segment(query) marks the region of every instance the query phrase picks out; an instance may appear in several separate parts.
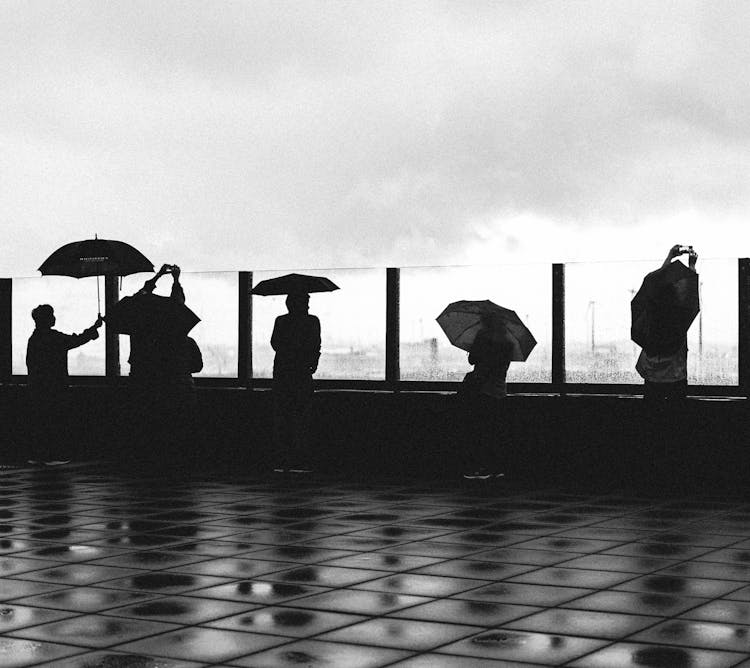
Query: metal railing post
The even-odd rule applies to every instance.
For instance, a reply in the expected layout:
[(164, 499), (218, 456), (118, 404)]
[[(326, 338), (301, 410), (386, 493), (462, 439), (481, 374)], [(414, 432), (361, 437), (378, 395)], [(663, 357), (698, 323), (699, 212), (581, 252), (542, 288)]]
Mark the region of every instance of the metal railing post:
[(385, 379), (392, 389), (397, 390), (400, 377), (400, 268), (387, 268), (386, 273), (386, 330), (385, 353)]
[(4, 278), (0, 280), (0, 382), (4, 382), (10, 380), (12, 373), (12, 279), (8, 278)]
[[(105, 325), (105, 374), (107, 378), (115, 378), (120, 376), (119, 334)], [(119, 277), (114, 275), (105, 275), (105, 315), (110, 313), (111, 309), (119, 300)]]
[(750, 398), (750, 258), (738, 258), (738, 265), (738, 383), (740, 391), (743, 396)]
[(565, 265), (561, 263), (552, 264), (552, 383), (554, 391), (564, 394), (566, 381), (565, 358)]
[(251, 289), (253, 285), (253, 272), (247, 271), (240, 271), (239, 276), (238, 303), (239, 318), (238, 323), (238, 382), (240, 387), (248, 387), (252, 386), (253, 372), (252, 345), (252, 327), (253, 305)]

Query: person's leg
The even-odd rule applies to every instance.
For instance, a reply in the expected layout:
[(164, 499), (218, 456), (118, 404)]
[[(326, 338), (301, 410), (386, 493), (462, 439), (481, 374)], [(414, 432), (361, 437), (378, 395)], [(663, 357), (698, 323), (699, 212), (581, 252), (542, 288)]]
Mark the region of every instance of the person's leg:
[(301, 384), (296, 399), (296, 414), (294, 438), (294, 448), (293, 457), (295, 461), (294, 464), (305, 470), (309, 470), (313, 467), (311, 448), (311, 432), (312, 412), (313, 392), (312, 381)]
[(687, 390), (688, 388), (687, 379), (666, 384), (665, 393), (667, 399), (683, 399), (687, 397)]
[(31, 463), (41, 463), (48, 458), (47, 445), (50, 437), (49, 428), (49, 407), (50, 403), (47, 399), (45, 395), (38, 391), (29, 390), (29, 409), (30, 411), (28, 423), (29, 427), (28, 432), (29, 439), (28, 444), (28, 461)]
[(644, 399), (650, 401), (660, 401), (666, 399), (668, 395), (668, 388), (665, 386), (672, 385), (669, 383), (657, 383), (646, 380), (644, 383)]
[(502, 400), (492, 396), (481, 394), (478, 399), (479, 427), (478, 449), (480, 469), (488, 473), (499, 473), (507, 456), (505, 445), (506, 440), (504, 436), (503, 429)]
[(274, 445), (274, 468), (287, 469), (291, 463), (293, 430), (293, 424), (295, 420), (294, 399), (291, 395), (290, 389), (280, 384), (274, 384), (272, 392), (274, 420), (273, 421)]
[(476, 395), (468, 392), (462, 392), (457, 395), (456, 400), (454, 425), (455, 435), (454, 441), (457, 446), (457, 459), (466, 477), (476, 474), (479, 467), (478, 456), (478, 442), (480, 434), (479, 427), (481, 423), (476, 405)]

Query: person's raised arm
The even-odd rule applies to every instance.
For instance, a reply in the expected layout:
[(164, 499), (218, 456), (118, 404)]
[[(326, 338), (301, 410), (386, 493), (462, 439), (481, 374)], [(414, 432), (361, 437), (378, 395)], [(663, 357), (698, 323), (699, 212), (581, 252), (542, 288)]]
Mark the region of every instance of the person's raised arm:
[(141, 289), (134, 294), (149, 294), (153, 292), (156, 287), (158, 279), (167, 273), (169, 273), (170, 265), (163, 264), (156, 274), (152, 277), (144, 282), (144, 284)]
[(672, 262), (673, 259), (677, 257), (681, 254), (681, 245), (677, 244), (672, 246), (669, 251), (661, 267), (665, 267)]
[(67, 350), (71, 350), (99, 337), (98, 329), (102, 326), (103, 320), (100, 315), (94, 324), (79, 334), (66, 334), (58, 332), (58, 341), (60, 346)]
[(170, 295), (172, 299), (174, 299), (183, 305), (185, 302), (185, 296), (184, 291), (179, 281), (181, 271), (179, 266), (175, 265), (172, 265), (171, 270), (173, 281), (172, 287)]

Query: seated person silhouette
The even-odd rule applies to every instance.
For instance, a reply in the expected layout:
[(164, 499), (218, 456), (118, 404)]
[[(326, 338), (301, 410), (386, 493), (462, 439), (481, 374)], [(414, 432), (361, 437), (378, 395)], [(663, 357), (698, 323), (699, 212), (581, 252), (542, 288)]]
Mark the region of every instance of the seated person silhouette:
[(489, 471), (497, 470), (498, 446), (502, 444), (507, 456), (509, 448), (509, 440), (503, 414), (505, 408), (503, 400), (507, 395), (506, 378), (513, 352), (514, 342), (496, 312), (482, 317), (483, 327), (477, 334), (467, 359), (475, 368), (464, 377), (459, 393), (461, 418), (458, 423), (464, 428), (463, 441), (464, 477), (472, 479), (486, 479), (500, 475)]
[(30, 463), (42, 462), (51, 465), (67, 462), (64, 452), (68, 447), (64, 440), (69, 437), (68, 418), (70, 410), (68, 392), (68, 351), (99, 337), (98, 329), (103, 322), (100, 316), (95, 323), (80, 334), (66, 334), (54, 329), (56, 320), (52, 306), (44, 304), (33, 309), (31, 313), (36, 328), (28, 340), (26, 358), (31, 403), (34, 419)]
[(309, 313), (309, 293), (289, 294), (286, 300), (288, 313), (276, 318), (270, 343), (275, 351), (272, 386), (274, 405), (274, 433), (281, 464), (277, 471), (306, 472), (310, 470), (309, 436), (313, 394), (313, 375), (317, 369), (320, 353), (321, 340), (319, 319)]

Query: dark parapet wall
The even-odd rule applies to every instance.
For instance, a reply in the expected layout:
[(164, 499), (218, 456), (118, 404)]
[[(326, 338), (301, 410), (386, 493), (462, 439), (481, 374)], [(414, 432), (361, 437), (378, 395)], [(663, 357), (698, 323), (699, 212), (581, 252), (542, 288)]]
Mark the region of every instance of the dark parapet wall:
[[(701, 487), (729, 484), (743, 485), (750, 456), (747, 439), (750, 404), (745, 400), (693, 399), (653, 406), (637, 398), (593, 396), (516, 396), (507, 398), (505, 411), (495, 426), (496, 447), (493, 468), (513, 478), (539, 484), (644, 486), (656, 489), (676, 486)], [(128, 387), (71, 387), (71, 420), (59, 439), (76, 460), (115, 460), (129, 466), (157, 466), (167, 471), (193, 468), (270, 470), (274, 464), (272, 392), (264, 390), (202, 388), (187, 431), (155, 433), (144, 428), (137, 411), (130, 409), (138, 398)], [(312, 462), (320, 474), (345, 474), (363, 478), (374, 475), (431, 478), (460, 477), (469, 425), (461, 423), (454, 394), (420, 392), (408, 393), (348, 391), (323, 391), (315, 393)], [(0, 407), (2, 423), (0, 458), (4, 464), (25, 462), (35, 425), (46, 418), (34, 413), (24, 385), (0, 385)]]

